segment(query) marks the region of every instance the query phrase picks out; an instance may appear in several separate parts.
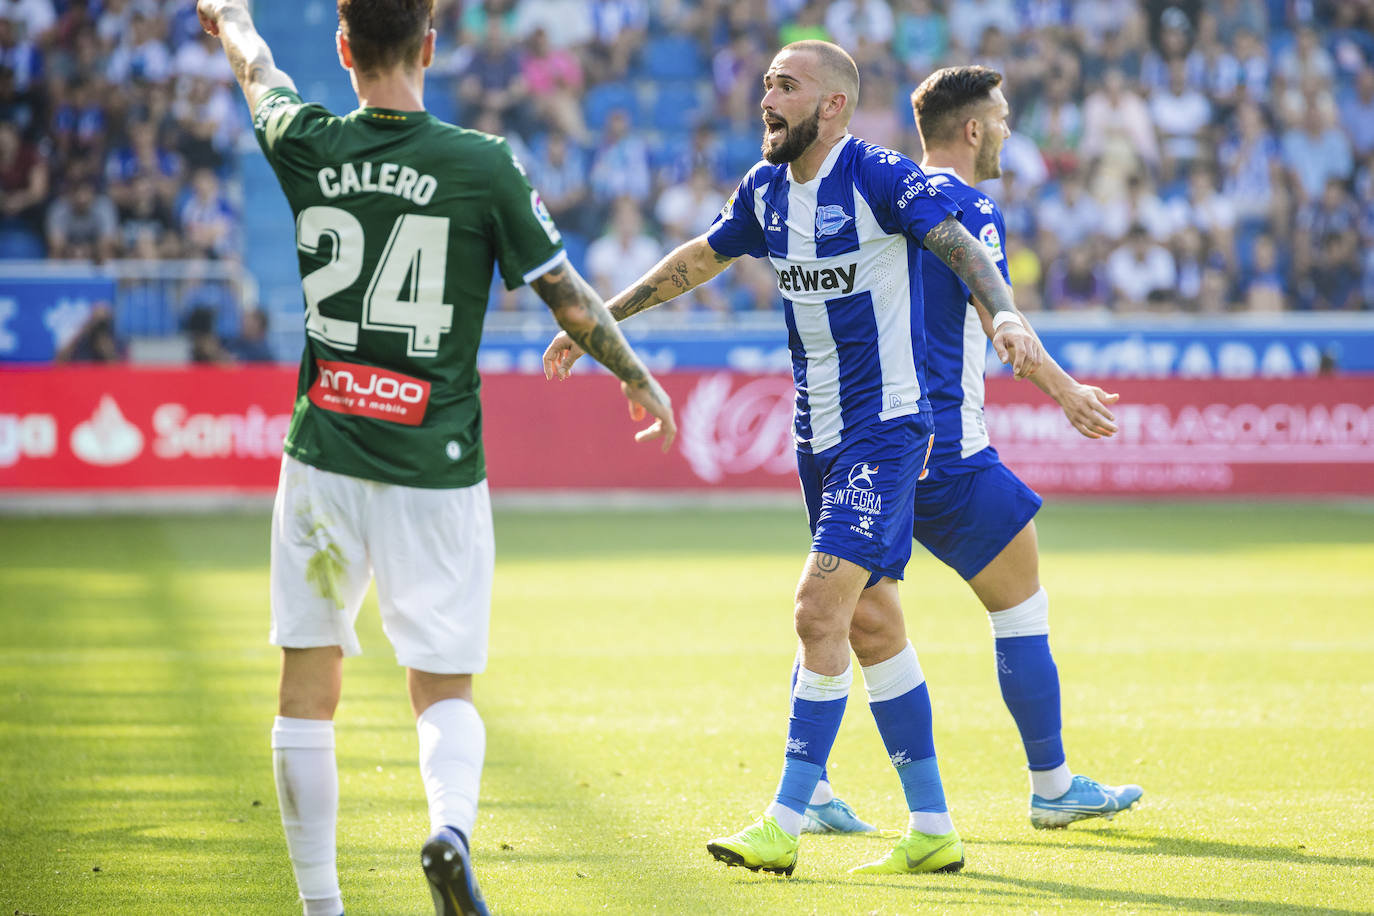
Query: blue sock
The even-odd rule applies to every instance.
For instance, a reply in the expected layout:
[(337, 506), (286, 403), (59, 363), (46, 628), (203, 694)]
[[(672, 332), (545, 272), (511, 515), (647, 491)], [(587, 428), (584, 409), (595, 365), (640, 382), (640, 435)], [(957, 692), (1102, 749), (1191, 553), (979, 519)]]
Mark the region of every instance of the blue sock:
[(1061, 732), (1060, 688), (1058, 672), (1049, 647), (1047, 634), (995, 639), (998, 678), (1004, 700), (1016, 723), (1022, 739), (1030, 770), (1050, 770), (1062, 765), (1066, 761)]
[(910, 812), (942, 812), (948, 810), (935, 756), (932, 726), (932, 714), (927, 685), (923, 681), (915, 687), (892, 699), (870, 702), (870, 707), (882, 738), (901, 781)]
[(814, 701), (793, 697), (783, 770), (776, 794), (776, 802), (800, 814), (804, 812), (823, 772), (824, 765), (839, 729), (846, 703), (844, 698), (822, 701)]
[[(789, 696), (794, 695), (799, 671), (801, 666), (800, 657), (800, 652), (794, 659), (794, 664), (792, 669)], [(829, 782), (827, 767), (823, 765), (817, 782)]]

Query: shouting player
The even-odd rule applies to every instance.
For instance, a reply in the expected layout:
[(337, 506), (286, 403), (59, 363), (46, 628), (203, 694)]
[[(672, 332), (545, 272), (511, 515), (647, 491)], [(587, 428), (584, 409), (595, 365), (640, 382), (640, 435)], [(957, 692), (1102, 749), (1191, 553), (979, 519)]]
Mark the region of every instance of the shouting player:
[[(993, 320), (978, 295), (941, 261), (922, 256), (929, 396), (934, 413), (935, 438), (926, 478), (916, 487), (914, 538), (966, 580), (989, 614), (1000, 690), (1022, 738), (1030, 775), (1030, 822), (1037, 828), (1062, 827), (1080, 819), (1111, 816), (1132, 806), (1143, 794), (1138, 785), (1108, 786), (1071, 771), (1062, 744), (1059, 675), (1049, 647), (1049, 600), (1039, 581), (1035, 516), (1042, 499), (1002, 464), (988, 437), (983, 417), (985, 341)], [(1000, 150), (1008, 130), (1009, 107), (1001, 88), (1002, 74), (983, 66), (936, 70), (913, 92), (912, 103), (925, 154), (921, 166), (930, 183), (961, 206), (961, 222), (989, 251), (1006, 277), (1005, 227), (997, 204), (973, 185), (1000, 176)], [(1031, 380), (1059, 404), (1074, 427), (1088, 438), (1112, 436), (1117, 428), (1109, 407), (1119, 396), (1077, 382), (1048, 355)], [(808, 810), (807, 832), (854, 832), (868, 829), (823, 781)], [(884, 645), (896, 635), (884, 631), (893, 623), (864, 595), (857, 605), (850, 639), (856, 650), (870, 639)]]
[(306, 916), (337, 916), (343, 910), (334, 854), (337, 786), (332, 719), (340, 696), (342, 658), (361, 651), (353, 627), (370, 578), (375, 573), (384, 628), (407, 675), (433, 832), (421, 853), (438, 915), (487, 914), (472, 868), (468, 844), (475, 818), (486, 731), (472, 700), (472, 677), (485, 667), (493, 564), (492, 523), (481, 436), (476, 357), (495, 261), (509, 289), (530, 282), (570, 336), (620, 378), (633, 416), (656, 419), (635, 437), (671, 443), (676, 428), (668, 398), (625, 341), (603, 303), (568, 262), (558, 231), (504, 139), (444, 124), (422, 108), (423, 73), (434, 57), (433, 0), (338, 0), (337, 52), (358, 96), (360, 108), (342, 118), (302, 99), (257, 32), (242, 0), (199, 0), (198, 11), (205, 30), (219, 37), (251, 109), (257, 136), (295, 214), (307, 336), (273, 517), (271, 549), (271, 641), (283, 649), (279, 712), (272, 731), (274, 767), (288, 848)]
[[(910, 814), (908, 832), (888, 858), (858, 868), (862, 872), (954, 871), (963, 866), (963, 845), (948, 813), (935, 755), (929, 697), (915, 651), (905, 637), (897, 583), (911, 554), (914, 494), (930, 449), (933, 422), (927, 397), (919, 253), (923, 247), (950, 265), (994, 315), (994, 347), (1020, 378), (1033, 373), (1042, 358), (1038, 340), (1024, 328), (993, 258), (959, 223), (957, 204), (933, 187), (911, 159), (848, 135), (847, 126), (858, 100), (859, 75), (850, 55), (827, 41), (800, 41), (782, 48), (763, 77), (764, 159), (749, 172), (708, 231), (674, 250), (650, 272), (607, 304), (621, 320), (706, 282), (743, 254), (771, 260), (783, 298), (797, 395), (794, 429), (799, 470), (813, 539), (795, 595), (794, 616), (801, 647), (780, 785), (762, 820), (742, 832), (707, 844), (712, 855), (727, 864), (790, 874), (795, 866), (804, 817), (840, 724), (852, 677), (849, 636), (856, 605), (862, 595), (888, 638), (856, 645), (875, 720), (902, 783)], [(570, 335), (560, 333), (545, 353), (546, 374), (565, 377), (580, 350)]]

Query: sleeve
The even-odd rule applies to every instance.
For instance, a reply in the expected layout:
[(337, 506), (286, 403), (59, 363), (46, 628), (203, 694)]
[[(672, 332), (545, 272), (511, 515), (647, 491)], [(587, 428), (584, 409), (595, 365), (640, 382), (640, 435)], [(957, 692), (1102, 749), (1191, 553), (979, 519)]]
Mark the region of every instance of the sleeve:
[(537, 191), (533, 189), (523, 169), (504, 140), (498, 140), (491, 177), (491, 220), (494, 249), (506, 288), (512, 290), (541, 276), (566, 257), (561, 235)]
[(1004, 248), (1005, 236), (1005, 225), (1000, 210), (987, 196), (979, 196), (960, 216), (961, 221), (970, 234), (984, 246), (998, 267), (1004, 279), (1010, 284), (1008, 261)]
[(961, 211), (955, 201), (930, 184), (917, 164), (906, 156), (879, 147), (867, 147), (857, 171), (857, 184), (880, 226), (887, 232), (905, 234), (923, 246), (924, 239), (931, 230), (949, 216), (960, 217)]
[(756, 258), (768, 257), (766, 240), (752, 207), (753, 195), (753, 178), (756, 173), (752, 172), (743, 179), (735, 192), (731, 195), (706, 233), (707, 241), (716, 252), (727, 257), (739, 257), (747, 254)]
[(314, 139), (334, 119), (332, 114), (321, 105), (305, 103), (296, 91), (286, 88), (278, 88), (269, 91), (262, 96), (253, 115), (254, 133), (269, 163), (276, 171), (284, 157), (289, 156), (292, 148), (302, 149), (301, 141)]

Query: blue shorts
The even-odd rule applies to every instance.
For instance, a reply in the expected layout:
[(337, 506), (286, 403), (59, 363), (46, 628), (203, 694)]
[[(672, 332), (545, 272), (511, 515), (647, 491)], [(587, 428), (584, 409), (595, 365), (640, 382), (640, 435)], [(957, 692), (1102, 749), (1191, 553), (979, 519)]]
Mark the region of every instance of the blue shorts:
[(920, 482), (915, 491), (913, 537), (937, 558), (954, 569), (966, 582), (982, 571), (1032, 519), (1042, 504), (1042, 498), (999, 462), (970, 472)]
[(860, 430), (855, 436), (819, 454), (797, 451), (798, 469), (812, 533), (812, 550), (845, 559), (870, 571), (869, 587), (885, 576), (901, 580), (912, 550), (914, 492), (932, 441), (928, 422), (924, 417), (905, 416)]

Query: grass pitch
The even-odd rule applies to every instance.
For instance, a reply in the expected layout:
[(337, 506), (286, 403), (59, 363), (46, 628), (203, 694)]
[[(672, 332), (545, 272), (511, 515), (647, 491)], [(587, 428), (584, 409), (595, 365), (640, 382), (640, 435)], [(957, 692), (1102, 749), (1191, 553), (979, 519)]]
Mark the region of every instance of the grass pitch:
[[(1369, 506), (1202, 504), (1090, 505), (1058, 502), (1041, 512), (1042, 578), (1049, 591), (1071, 766), (1107, 781), (1139, 781), (1147, 790), (1139, 811), (1053, 833), (1029, 829), (1021, 748), (997, 691), (985, 617), (956, 575), (919, 553), (902, 588), (911, 633), (930, 683), (945, 787), (969, 857), (962, 874), (887, 878), (848, 876), (847, 868), (886, 853), (890, 837), (807, 837), (793, 879), (722, 868), (704, 852), (706, 840), (752, 821), (777, 782), (791, 653), (790, 596), (806, 546), (801, 510), (498, 513), (498, 561), (490, 670), (477, 684), (490, 741), (474, 852), (486, 894), (498, 914), (867, 914), (1032, 911), (1338, 914), (1374, 911), (1374, 511)], [(278, 914), (299, 912), (279, 826), (268, 748), (278, 658), (266, 644), (266, 516), (229, 517), (0, 519), (0, 914)], [(430, 913), (417, 859), (426, 826), (404, 686), (369, 599), (360, 625), (366, 656), (347, 662), (338, 733), (341, 880), (350, 916)], [(906, 821), (900, 792), (857, 685), (830, 767), (837, 789), (864, 816), (894, 830)]]

